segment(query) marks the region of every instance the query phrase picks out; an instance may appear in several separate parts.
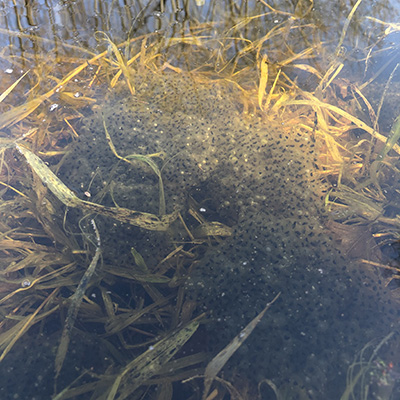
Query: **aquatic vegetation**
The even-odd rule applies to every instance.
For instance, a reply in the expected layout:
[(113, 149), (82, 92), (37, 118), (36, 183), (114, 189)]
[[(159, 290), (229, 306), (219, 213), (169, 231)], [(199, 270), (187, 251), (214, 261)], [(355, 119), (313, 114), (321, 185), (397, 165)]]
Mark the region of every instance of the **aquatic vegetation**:
[[(384, 261), (348, 258), (358, 224), (374, 242), (374, 255), (379, 253), (377, 242), (394, 240), (399, 226), (396, 203), (388, 207), (387, 192), (399, 176), (398, 115), (393, 111), (389, 131), (380, 130), (382, 105), (392, 86), (386, 83), (377, 106), (364, 93), (380, 79), (384, 69), (369, 73), (370, 62), (393, 47), (378, 44), (399, 27), (377, 18), (368, 19), (373, 34), (363, 39), (363, 55), (347, 54), (343, 46), (352, 47), (351, 30), (360, 28), (360, 1), (349, 11), (333, 42), (323, 39), (313, 2), (301, 1), (292, 9), (260, 2), (250, 12), (244, 2), (212, 2), (206, 17), (193, 1), (184, 2), (187, 22), (174, 24), (182, 11), (175, 2), (160, 4), (159, 17), (145, 9), (139, 10), (124, 39), (113, 37), (112, 30), (91, 35), (98, 42), (95, 51), (71, 44), (48, 53), (48, 41), (36, 38), (38, 53), (24, 56), (25, 70), (5, 87), (0, 99), (1, 161), (0, 250), (2, 254), (0, 276), (0, 359), (2, 368), (17, 370), (24, 344), (37, 341), (32, 354), (44, 364), (43, 377), (50, 383), (40, 394), (60, 399), (175, 398), (180, 390), (193, 398), (201, 398), (201, 381), (193, 377), (206, 375), (207, 387), (203, 395), (222, 399), (225, 393), (249, 398), (270, 388), (278, 398), (329, 396), (337, 388), (338, 370), (344, 370), (343, 358), (375, 336), (374, 325), (391, 329), (396, 323), (394, 296), (379, 283)], [(371, 370), (378, 371), (375, 356), (367, 361), (351, 365), (345, 397), (350, 399)], [(283, 293), (242, 347), (243, 329), (279, 291)], [(343, 72), (352, 65), (362, 66), (366, 76), (362, 84), (343, 79)], [(171, 35), (161, 35), (146, 28), (152, 17)], [(346, 250), (331, 236), (333, 231), (346, 233)], [(21, 61), (10, 45), (8, 61), (17, 65)], [(202, 337), (208, 333), (210, 354), (203, 353)], [(28, 34), (6, 32), (10, 36), (30, 41)], [(211, 361), (221, 348), (227, 350), (222, 361), (217, 356)], [(109, 9), (106, 25), (111, 23), (114, 9)], [(257, 372), (242, 373), (252, 363)], [(334, 332), (334, 339), (326, 333), (329, 326)], [(223, 366), (225, 379), (217, 377)]]
[(348, 369), (347, 376), (347, 382), (346, 389), (340, 398), (341, 400), (356, 399), (367, 399), (371, 398), (382, 399), (387, 399), (392, 398), (393, 387), (398, 379), (394, 370), (393, 372), (393, 362), (386, 362), (381, 358), (380, 353), (390, 342), (395, 340), (396, 334), (392, 331), (378, 343), (375, 344), (376, 340), (365, 345)]

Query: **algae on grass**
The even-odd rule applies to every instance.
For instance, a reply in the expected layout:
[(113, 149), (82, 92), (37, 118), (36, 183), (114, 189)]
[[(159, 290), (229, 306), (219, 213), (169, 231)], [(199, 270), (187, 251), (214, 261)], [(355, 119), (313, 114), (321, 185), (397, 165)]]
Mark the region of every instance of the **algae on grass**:
[(71, 334), (82, 301), (91, 279), (94, 273), (101, 254), (101, 245), (100, 236), (94, 220), (92, 218), (91, 222), (96, 238), (96, 247), (94, 256), (85, 273), (81, 279), (71, 299), (71, 303), (68, 309), (67, 317), (66, 317), (62, 334), (55, 361), (56, 379), (60, 373), (62, 366), (64, 362), (71, 336)]
[(169, 361), (192, 336), (199, 326), (198, 322), (194, 321), (161, 339), (155, 344), (151, 346), (148, 350), (132, 361), (127, 366), (122, 369), (121, 373), (117, 375), (115, 380), (107, 396), (107, 400), (123, 400), (129, 397), (135, 390), (149, 379), (160, 372), (161, 368), (169, 362)]
[(148, 213), (143, 213), (119, 207), (107, 207), (79, 199), (72, 190), (71, 190), (44, 164), (42, 160), (25, 147), (16, 144), (15, 147), (24, 155), (30, 166), (55, 196), (64, 204), (69, 207), (74, 207), (108, 216), (116, 219), (120, 221), (129, 223), (150, 230), (166, 230), (171, 223), (178, 217), (176, 212), (171, 214), (158, 216)]

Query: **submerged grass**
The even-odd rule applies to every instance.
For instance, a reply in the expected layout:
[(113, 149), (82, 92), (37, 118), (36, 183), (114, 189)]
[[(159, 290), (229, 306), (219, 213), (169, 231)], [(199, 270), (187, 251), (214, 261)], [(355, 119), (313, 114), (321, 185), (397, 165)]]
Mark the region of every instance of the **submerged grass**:
[[(61, 202), (68, 207), (74, 207), (83, 209), (92, 212), (114, 218), (122, 222), (126, 222), (145, 229), (162, 231), (167, 230), (169, 226), (177, 217), (177, 212), (167, 215), (163, 215), (157, 216), (152, 214), (134, 211), (119, 207), (111, 208), (79, 199), (72, 190), (69, 189), (46, 165), (41, 159), (25, 147), (16, 144), (16, 148), (20, 153), (24, 155), (30, 167), (32, 168), (42, 181), (57, 198)], [(147, 157), (140, 156), (141, 160), (153, 166), (156, 170), (161, 181), (159, 186), (162, 188), (162, 182), (160, 173), (155, 163)], [(163, 202), (163, 190), (160, 188), (160, 211), (165, 211), (165, 205)]]
[(155, 154), (149, 155), (131, 154), (125, 157), (120, 156), (117, 152), (113, 143), (105, 122), (103, 117), (103, 122), (106, 138), (109, 145), (113, 153), (117, 158), (130, 164), (134, 164), (134, 161), (139, 161), (144, 163), (148, 165), (153, 171), (157, 176), (159, 180), (159, 215), (163, 215), (166, 213), (166, 209), (164, 191), (164, 187), (162, 179), (161, 171), (157, 165), (152, 159), (152, 157), (158, 157), (162, 156), (162, 153)]
[[(328, 194), (326, 201), (328, 212), (343, 223), (374, 222), (376, 237), (389, 226), (399, 229), (400, 219), (384, 215), (385, 200), (381, 187), (387, 183), (388, 171), (398, 171), (400, 125), (398, 117), (389, 134), (380, 132), (377, 123), (379, 115), (362, 95), (362, 90), (354, 85), (350, 101), (367, 103), (368, 117), (355, 115), (338, 94), (343, 89), (342, 72), (345, 66), (341, 49), (359, 0), (349, 14), (336, 48), (335, 58), (329, 62), (321, 58), (325, 44), (317, 39), (303, 48), (289, 37), (296, 32), (308, 37), (317, 31), (317, 26), (301, 20), (311, 11), (313, 3), (299, 5), (294, 12), (279, 11), (264, 2), (266, 12), (241, 19), (217, 38), (207, 24), (197, 24), (197, 30), (164, 40), (153, 33), (116, 43), (105, 33), (96, 34), (107, 49), (96, 55), (80, 48), (82, 59), (76, 58), (70, 71), (57, 71), (61, 76), (53, 77), (53, 86), (39, 82), (33, 84), (23, 104), (3, 111), (0, 117), (1, 170), (0, 249), (2, 256), (0, 274), (0, 303), (2, 319), (0, 323), (0, 362), (10, 353), (18, 340), (36, 325), (44, 326), (57, 314), (65, 323), (58, 329), (60, 342), (55, 360), (55, 375), (62, 377), (62, 367), (68, 355), (69, 342), (77, 330), (89, 330), (92, 323), (102, 327), (104, 346), (113, 357), (112, 365), (95, 373), (86, 372), (62, 388), (56, 386), (55, 399), (88, 398), (109, 400), (142, 397), (152, 386), (159, 389), (158, 399), (171, 399), (174, 395), (174, 382), (205, 374), (208, 379), (206, 391), (210, 398), (222, 399), (228, 384), (217, 377), (228, 356), (204, 369), (205, 355), (200, 352), (172, 360), (191, 338), (196, 336), (200, 320), (191, 318), (195, 305), (184, 296), (183, 283), (195, 260), (197, 247), (216, 237), (230, 236), (232, 229), (216, 221), (206, 221), (192, 209), (188, 211), (198, 223), (193, 232), (178, 211), (166, 215), (162, 170), (153, 159), (155, 155), (118, 155), (104, 122), (105, 135), (116, 158), (135, 167), (135, 161), (147, 164), (159, 179), (159, 216), (117, 207), (108, 207), (81, 199), (58, 178), (56, 172), (60, 158), (69, 150), (68, 144), (79, 136), (80, 107), (90, 107), (95, 101), (96, 90), (104, 91), (105, 84), (112, 90), (122, 81), (127, 85), (132, 96), (136, 93), (131, 77), (141, 69), (157, 74), (167, 68), (181, 74), (188, 57), (194, 57), (189, 70), (194, 80), (224, 79), (243, 90), (242, 109), (266, 119), (277, 119), (289, 126), (300, 125), (321, 148), (321, 177), (339, 184)], [(142, 256), (132, 247), (132, 267), (101, 265), (101, 247), (96, 233), (94, 253), (91, 234), (73, 235), (66, 230), (66, 208), (78, 208), (87, 218), (102, 215), (149, 230), (168, 231), (173, 223), (190, 239), (167, 254), (158, 265), (148, 265)], [(250, 25), (274, 15), (285, 16), (282, 21), (260, 38), (249, 40), (244, 34)], [(66, 122), (62, 128), (49, 110), (48, 101), (56, 97), (64, 109), (61, 120)], [(344, 398), (350, 398), (360, 378), (371, 366), (370, 360), (357, 375), (352, 372)], [(316, 83), (307, 91), (292, 76), (294, 69), (308, 74)], [(27, 71), (0, 95), (0, 103), (9, 98), (32, 72)], [(127, 301), (114, 291), (117, 283), (129, 285), (128, 291), (134, 302)], [(101, 295), (101, 307), (87, 295), (92, 289)], [(387, 36), (399, 27), (383, 23)], [(352, 134), (357, 128), (367, 136), (356, 140)], [(235, 350), (243, 342), (238, 339), (228, 350)], [(192, 393), (201, 393), (194, 380)], [(50, 122), (44, 128), (41, 123), (45, 116)], [(83, 92), (81, 96), (74, 96), (78, 87)], [(83, 382), (86, 375), (91, 377), (91, 382)], [(30, 166), (32, 176), (22, 165)], [(79, 86), (73, 81), (77, 76), (80, 80)], [(74, 327), (78, 318), (82, 326)], [(285, 53), (277, 52), (283, 45)], [(84, 273), (81, 266), (89, 266)]]
[(346, 388), (340, 399), (341, 400), (366, 400), (373, 396), (377, 398), (387, 398), (386, 396), (391, 393), (391, 388), (394, 384), (396, 380), (391, 370), (393, 367), (392, 363), (386, 364), (381, 357), (380, 352), (384, 346), (393, 339), (395, 333), (391, 332), (378, 343), (373, 342), (368, 344), (362, 349), (348, 369), (346, 381), (347, 381)]

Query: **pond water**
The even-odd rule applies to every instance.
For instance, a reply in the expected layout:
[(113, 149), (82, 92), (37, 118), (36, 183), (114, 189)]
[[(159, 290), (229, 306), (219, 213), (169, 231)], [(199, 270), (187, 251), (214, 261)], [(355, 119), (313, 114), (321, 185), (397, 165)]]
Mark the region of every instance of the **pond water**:
[[(1, 200), (0, 230), (0, 399), (206, 399), (203, 374), (212, 383), (210, 399), (397, 399), (400, 395), (398, 271), (400, 194), (399, 137), (398, 5), (387, 2), (267, 1), (192, 1), (177, 2), (99, 1), (0, 3), (0, 88)], [(231, 357), (216, 356), (227, 346), (226, 354), (235, 349)]]

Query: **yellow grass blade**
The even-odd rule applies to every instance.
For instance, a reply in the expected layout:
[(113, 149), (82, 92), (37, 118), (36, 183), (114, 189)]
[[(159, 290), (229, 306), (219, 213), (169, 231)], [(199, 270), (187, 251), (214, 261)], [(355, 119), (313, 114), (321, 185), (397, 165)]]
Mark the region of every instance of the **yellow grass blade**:
[(46, 99), (43, 95), (27, 103), (17, 107), (11, 109), (11, 110), (0, 115), (0, 130), (6, 127), (11, 126), (25, 118), (38, 108)]
[(8, 184), (4, 182), (0, 181), (0, 185), (4, 186), (12, 190), (21, 196), (27, 198), (27, 196), (15, 188)]
[(28, 71), (24, 73), (21, 77), (8, 88), (0, 95), (0, 104), (8, 95), (18, 84), (29, 72), (29, 69)]
[[(380, 134), (366, 124), (362, 121), (348, 113), (340, 108), (323, 102), (314, 97), (313, 96), (312, 100), (289, 100), (282, 105), (304, 105), (309, 106), (314, 108), (319, 107), (322, 109), (326, 109), (335, 113), (347, 119), (361, 129), (365, 130), (368, 133), (373, 137), (382, 142), (386, 143), (387, 139), (384, 135)], [(398, 154), (400, 154), (400, 145), (394, 144), (392, 148)]]
[(315, 50), (315, 48), (313, 47), (309, 47), (301, 52), (292, 56), (293, 57), (288, 57), (288, 58), (279, 63), (280, 67), (281, 67), (292, 64), (295, 60), (303, 58), (309, 54), (312, 54)]
[(337, 67), (336, 69), (330, 78), (326, 85), (324, 89), (326, 90), (330, 85), (334, 79), (338, 76), (341, 70), (343, 69), (344, 65), (343, 63), (340, 63)]
[(334, 138), (330, 135), (326, 133), (323, 134), (327, 148), (333, 160), (333, 161), (341, 163), (343, 162), (343, 158), (340, 153), (338, 147), (338, 146)]
[(281, 73), (281, 69), (280, 69), (277, 74), (275, 78), (274, 82), (269, 92), (264, 106), (264, 110), (267, 111), (271, 102), (272, 96), (275, 89)]
[(14, 345), (21, 336), (27, 331), (34, 321), (34, 320), (37, 315), (42, 309), (54, 296), (58, 291), (58, 288), (51, 293), (35, 311), (35, 312), (28, 317), (26, 319), (22, 326), (18, 332), (13, 338), (7, 346), (3, 352), (0, 357), (0, 363), (4, 358)]
[(13, 125), (25, 118), (38, 108), (42, 103), (53, 95), (60, 87), (64, 86), (74, 77), (78, 74), (84, 69), (92, 62), (104, 56), (104, 52), (94, 58), (88, 62), (86, 62), (76, 68), (72, 71), (52, 89), (46, 93), (20, 106), (14, 108), (9, 111), (4, 113), (0, 115), (0, 129)]
[(373, 17), (367, 16), (366, 19), (368, 19), (372, 21), (383, 25), (386, 27), (385, 31), (385, 35), (387, 35), (391, 33), (400, 31), (400, 24), (398, 23), (392, 23), (383, 21)]
[(347, 31), (348, 28), (355, 12), (362, 1), (363, 0), (358, 0), (356, 4), (354, 5), (345, 22), (342, 31), (341, 36), (336, 49), (335, 54), (337, 56), (338, 56), (341, 50)]
[(89, 105), (89, 104), (93, 104), (96, 103), (96, 99), (84, 96), (76, 96), (76, 93), (73, 93), (65, 91), (60, 93), (60, 99), (73, 106), (78, 107), (85, 107)]
[(322, 79), (322, 76), (320, 72), (315, 68), (309, 65), (305, 64), (292, 64), (291, 67), (299, 69), (307, 72), (311, 74), (316, 76), (317, 78)]
[(116, 44), (113, 42), (111, 40), (106, 33), (102, 32), (98, 32), (99, 35), (103, 35), (104, 36), (102, 40), (106, 42), (111, 49), (115, 56), (117, 61), (118, 66), (124, 75), (126, 80), (127, 85), (132, 95), (135, 93), (135, 89), (132, 85), (131, 82), (130, 71), (127, 65), (127, 63), (122, 54), (119, 50)]

